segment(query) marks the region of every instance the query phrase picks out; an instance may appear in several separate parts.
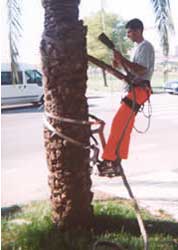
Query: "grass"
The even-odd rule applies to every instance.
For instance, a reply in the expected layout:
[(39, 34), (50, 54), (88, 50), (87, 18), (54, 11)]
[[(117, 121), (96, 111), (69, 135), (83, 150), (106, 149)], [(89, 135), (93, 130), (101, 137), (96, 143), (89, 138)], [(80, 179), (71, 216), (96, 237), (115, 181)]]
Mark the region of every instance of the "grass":
[[(50, 206), (47, 201), (31, 203), (31, 204), (22, 207), (20, 212), (14, 214), (7, 217), (2, 217), (2, 250), (92, 250), (93, 243), (97, 240), (107, 240), (121, 244), (124, 247), (129, 250), (143, 250), (143, 244), (133, 209), (129, 202), (125, 200), (120, 200), (100, 201), (94, 201), (94, 211), (95, 215), (93, 227), (93, 231), (89, 233), (83, 232), (75, 232), (62, 233), (57, 231), (51, 221), (51, 215)], [(177, 234), (178, 230), (178, 224), (176, 223), (167, 215), (163, 216), (163, 210), (161, 214), (161, 218), (153, 216), (147, 210), (142, 210), (149, 238), (150, 247), (149, 250), (178, 250), (178, 238)]]

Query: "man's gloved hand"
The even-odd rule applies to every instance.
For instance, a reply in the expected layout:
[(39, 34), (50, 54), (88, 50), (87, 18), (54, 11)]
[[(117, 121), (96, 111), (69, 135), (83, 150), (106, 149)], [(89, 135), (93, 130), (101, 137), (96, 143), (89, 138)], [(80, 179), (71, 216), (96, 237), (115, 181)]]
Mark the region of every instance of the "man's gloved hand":
[(114, 59), (113, 58), (112, 64), (114, 68), (116, 68), (120, 66), (116, 60)]
[(122, 58), (123, 58), (122, 54), (118, 51), (114, 50), (113, 53), (114, 51), (114, 56), (113, 63), (117, 64), (118, 67), (118, 65), (121, 66), (122, 64)]

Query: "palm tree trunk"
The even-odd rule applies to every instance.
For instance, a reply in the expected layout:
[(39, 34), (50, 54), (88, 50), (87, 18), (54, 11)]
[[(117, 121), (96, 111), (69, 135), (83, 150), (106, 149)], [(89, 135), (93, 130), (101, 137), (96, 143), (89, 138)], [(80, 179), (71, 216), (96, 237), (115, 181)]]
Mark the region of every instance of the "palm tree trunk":
[[(63, 117), (79, 120), (88, 120), (88, 107), (85, 95), (86, 90), (87, 72), (86, 34), (86, 27), (84, 27), (82, 21), (78, 21), (78, 10), (79, 0), (43, 0), (43, 6), (45, 10), (45, 16), (44, 31), (40, 47), (41, 51), (43, 73), (44, 77), (45, 107), (45, 111), (59, 118)], [(45, 144), (49, 173), (49, 185), (51, 189), (52, 217), (54, 222), (60, 229), (89, 228), (91, 224), (93, 212), (91, 204), (93, 193), (90, 191), (91, 185), (89, 166), (89, 150), (84, 149), (64, 140), (57, 135), (52, 133), (48, 128), (44, 128), (44, 135)], [(89, 144), (90, 128), (82, 125), (60, 122), (56, 119), (52, 118), (47, 118), (51, 125), (61, 133), (87, 145)]]

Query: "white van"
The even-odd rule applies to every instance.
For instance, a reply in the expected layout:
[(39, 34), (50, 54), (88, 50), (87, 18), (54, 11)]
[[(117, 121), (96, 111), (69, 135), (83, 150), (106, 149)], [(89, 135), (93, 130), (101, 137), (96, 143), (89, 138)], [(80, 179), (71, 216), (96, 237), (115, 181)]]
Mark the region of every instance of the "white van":
[(29, 103), (38, 104), (39, 104), (43, 103), (43, 94), (42, 77), (41, 73), (37, 70), (37, 68), (31, 65), (25, 64), (19, 64), (18, 77), (19, 82), (17, 84), (13, 84), (10, 64), (1, 64), (1, 105), (23, 104)]

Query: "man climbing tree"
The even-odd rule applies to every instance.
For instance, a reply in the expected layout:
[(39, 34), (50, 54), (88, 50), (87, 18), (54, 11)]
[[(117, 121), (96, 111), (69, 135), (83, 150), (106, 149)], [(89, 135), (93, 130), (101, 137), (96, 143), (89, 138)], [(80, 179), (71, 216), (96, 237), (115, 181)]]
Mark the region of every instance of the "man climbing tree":
[(143, 34), (143, 23), (138, 19), (132, 19), (126, 24), (127, 34), (128, 38), (132, 41), (137, 43), (137, 47), (133, 58), (133, 62), (128, 60), (118, 51), (114, 50), (114, 60), (113, 62), (114, 66), (121, 65), (127, 72), (129, 71), (133, 76), (130, 83), (128, 87), (128, 91), (127, 95), (123, 99), (120, 107), (113, 120), (113, 121), (109, 138), (104, 150), (103, 156), (102, 156), (104, 160), (98, 165), (99, 175), (111, 177), (120, 175), (120, 169), (121, 159), (127, 159), (128, 155), (130, 136), (134, 123), (135, 116), (139, 109), (149, 97), (151, 93), (151, 88), (150, 81), (153, 73), (154, 67), (154, 62), (155, 58), (153, 46), (149, 42), (144, 39)]

